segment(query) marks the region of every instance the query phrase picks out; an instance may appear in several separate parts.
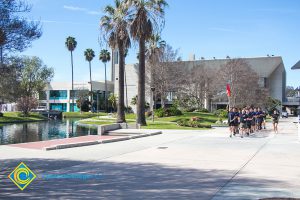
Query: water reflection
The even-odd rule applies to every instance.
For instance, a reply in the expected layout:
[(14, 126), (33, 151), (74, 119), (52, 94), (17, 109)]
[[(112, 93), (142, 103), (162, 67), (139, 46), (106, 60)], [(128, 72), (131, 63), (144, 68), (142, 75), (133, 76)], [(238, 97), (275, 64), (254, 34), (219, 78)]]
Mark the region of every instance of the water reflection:
[(68, 138), (87, 135), (97, 135), (97, 129), (93, 128), (78, 126), (75, 122), (79, 119), (67, 119), (65, 120), (53, 120), (41, 122), (35, 122), (18, 124), (14, 124), (0, 125), (0, 144), (9, 144), (40, 141), (55, 139)]

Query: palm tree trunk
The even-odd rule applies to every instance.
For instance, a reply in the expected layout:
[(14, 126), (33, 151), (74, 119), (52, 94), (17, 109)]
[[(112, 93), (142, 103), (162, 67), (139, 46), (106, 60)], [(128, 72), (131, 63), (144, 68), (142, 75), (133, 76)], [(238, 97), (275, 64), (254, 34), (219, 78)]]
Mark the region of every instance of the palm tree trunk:
[(125, 61), (123, 44), (119, 44), (119, 54), (120, 58), (119, 67), (119, 86), (118, 97), (117, 114), (117, 123), (122, 123), (126, 121), (125, 119), (124, 104), (124, 69)]
[(74, 87), (73, 72), (73, 55), (71, 50), (71, 60), (72, 74), (72, 93), (71, 91), (72, 97), (71, 96), (72, 100), (72, 104), (71, 108), (73, 109), (71, 109), (73, 113), (74, 111), (74, 106), (75, 108), (74, 101)]
[(125, 81), (125, 85), (126, 91), (125, 90), (126, 96), (126, 104), (127, 110), (129, 106), (128, 103), (128, 91), (127, 84), (126, 71), (126, 66), (124, 70)]
[(93, 97), (93, 93), (92, 82), (91, 69), (91, 63), (89, 60), (89, 64), (90, 76), (90, 85), (91, 97), (91, 101), (90, 99), (92, 105)]
[(107, 96), (108, 98), (107, 91), (107, 81), (106, 66), (106, 62), (104, 63), (105, 67), (105, 97), (104, 95), (105, 101), (105, 110), (107, 114), (108, 112), (108, 105)]
[(146, 125), (145, 110), (145, 38), (143, 37), (141, 37), (139, 41), (139, 61), (138, 80), (138, 92), (137, 111), (137, 124), (144, 125)]

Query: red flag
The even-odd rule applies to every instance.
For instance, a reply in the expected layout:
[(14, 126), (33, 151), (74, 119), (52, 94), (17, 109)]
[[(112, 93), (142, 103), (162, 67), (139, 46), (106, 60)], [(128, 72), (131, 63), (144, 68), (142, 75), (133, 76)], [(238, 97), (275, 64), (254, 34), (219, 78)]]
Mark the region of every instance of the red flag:
[(230, 84), (227, 84), (226, 87), (227, 96), (230, 97), (231, 95)]

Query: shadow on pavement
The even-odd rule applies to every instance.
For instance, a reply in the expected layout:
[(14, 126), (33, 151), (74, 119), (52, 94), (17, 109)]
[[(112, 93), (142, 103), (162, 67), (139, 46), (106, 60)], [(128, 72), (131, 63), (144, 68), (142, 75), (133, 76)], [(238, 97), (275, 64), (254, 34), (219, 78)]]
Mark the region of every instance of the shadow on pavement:
[[(148, 163), (127, 163), (105, 162), (86, 162), (67, 160), (35, 159), (13, 160), (5, 160), (1, 161), (0, 184), (0, 199), (144, 199), (211, 199), (216, 192), (232, 177), (233, 171), (210, 170), (202, 170), (182, 168)], [(72, 174), (77, 173), (102, 174), (101, 179), (89, 179), (85, 180), (77, 179), (54, 179), (46, 180), (39, 177), (32, 182), (24, 191), (19, 190), (6, 176), (22, 161), (38, 176), (42, 173)], [(258, 179), (245, 179), (240, 182), (248, 183), (259, 188), (269, 184), (270, 180)], [(280, 184), (282, 183), (272, 181), (272, 184)], [(236, 198), (233, 195), (232, 199)]]

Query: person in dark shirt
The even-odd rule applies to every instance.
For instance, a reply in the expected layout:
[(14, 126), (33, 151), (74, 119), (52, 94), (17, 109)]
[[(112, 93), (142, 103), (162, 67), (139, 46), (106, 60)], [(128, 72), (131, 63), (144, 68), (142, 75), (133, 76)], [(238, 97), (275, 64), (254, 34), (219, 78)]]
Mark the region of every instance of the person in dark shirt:
[(246, 116), (247, 114), (246, 122), (247, 130), (246, 128), (246, 133), (249, 137), (249, 135), (251, 131), (252, 116), (252, 113), (251, 115), (250, 110), (246, 110)]
[(230, 132), (230, 137), (232, 137), (233, 133), (235, 136), (235, 129), (237, 117), (236, 113), (236, 109), (234, 107), (232, 110), (231, 108), (228, 114), (228, 121)]
[(248, 116), (246, 113), (246, 110), (243, 109), (241, 115), (240, 113), (240, 118), (241, 132), (241, 137), (243, 138), (246, 131), (247, 127), (246, 121)]
[(266, 128), (266, 120), (267, 114), (264, 110), (262, 116), (263, 119), (262, 124), (262, 125), (265, 130)]
[(250, 133), (254, 133), (255, 129), (255, 113), (251, 107), (249, 111), (249, 116), (251, 120), (251, 124)]
[(263, 113), (259, 107), (256, 114), (257, 114), (257, 124), (258, 128), (257, 126), (258, 130), (260, 130), (262, 129), (263, 116)]
[(271, 115), (273, 123), (273, 128), (275, 133), (278, 133), (278, 126), (279, 118), (279, 114), (277, 110), (274, 110), (273, 114)]

